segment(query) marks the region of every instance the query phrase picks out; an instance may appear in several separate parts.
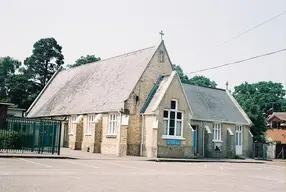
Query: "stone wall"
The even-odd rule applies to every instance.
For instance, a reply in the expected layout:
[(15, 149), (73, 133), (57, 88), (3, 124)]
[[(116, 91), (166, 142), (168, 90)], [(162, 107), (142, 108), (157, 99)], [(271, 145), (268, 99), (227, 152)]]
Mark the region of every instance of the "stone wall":
[(251, 158), (253, 158), (253, 138), (249, 132), (250, 131), (250, 127), (248, 126), (244, 126), (243, 129), (243, 156)]
[(127, 133), (128, 129), (127, 131), (128, 126), (120, 126), (120, 136), (119, 147), (119, 151), (118, 156), (126, 156), (127, 152)]
[(154, 126), (154, 121), (156, 121), (156, 115), (146, 115), (148, 116), (144, 116), (144, 138), (146, 138), (142, 141), (144, 141), (143, 146), (143, 156), (150, 157), (148, 158), (153, 158), (157, 157), (157, 130), (159, 130), (155, 127)]
[[(168, 89), (159, 106), (159, 113), (157, 117), (158, 119), (157, 143), (158, 147), (157, 152), (157, 157), (167, 157), (186, 158), (190, 158), (194, 156), (193, 151), (193, 135), (192, 130), (189, 126), (190, 120), (190, 112), (187, 101), (185, 97), (184, 93), (177, 76), (175, 76)], [(162, 137), (164, 134), (163, 117), (163, 113), (164, 109), (170, 109), (170, 103), (172, 99), (176, 99), (178, 102), (178, 110), (183, 113), (183, 120), (182, 124), (183, 134), (183, 138), (173, 138), (176, 140), (180, 140), (180, 145), (168, 145), (167, 142), (169, 140)]]
[(75, 144), (75, 148), (73, 149), (77, 150), (81, 150), (82, 149), (83, 133), (83, 124), (84, 120), (82, 118), (78, 124), (77, 123), (76, 130)]
[(95, 125), (95, 130), (93, 134), (94, 134), (94, 148), (93, 152), (96, 153), (101, 153), (101, 149), (102, 135), (102, 128), (103, 130), (102, 122), (103, 122), (101, 118)]
[(119, 142), (120, 136), (117, 128), (117, 135), (115, 135), (111, 136), (107, 134), (108, 128), (108, 114), (103, 114), (102, 117), (102, 135), (101, 152), (103, 154), (111, 154), (115, 155), (119, 154)]
[(96, 123), (91, 124), (91, 134), (87, 134), (88, 122), (88, 116), (86, 115), (84, 115), (83, 120), (83, 137), (82, 146), (82, 150), (85, 151), (93, 153), (100, 153), (101, 151), (102, 129), (102, 120), (100, 120)]
[(128, 109), (130, 113), (128, 129), (127, 136), (127, 155), (133, 155), (140, 156), (141, 136), (141, 124), (142, 118), (140, 115), (140, 111), (142, 107), (145, 102), (147, 97), (154, 85), (160, 75), (168, 75), (172, 72), (172, 68), (171, 63), (166, 54), (165, 53), (165, 58), (163, 63), (160, 62), (160, 51), (166, 52), (165, 48), (163, 44), (161, 44), (151, 60), (147, 68), (141, 77), (134, 89), (132, 93), (125, 103), (125, 109)]

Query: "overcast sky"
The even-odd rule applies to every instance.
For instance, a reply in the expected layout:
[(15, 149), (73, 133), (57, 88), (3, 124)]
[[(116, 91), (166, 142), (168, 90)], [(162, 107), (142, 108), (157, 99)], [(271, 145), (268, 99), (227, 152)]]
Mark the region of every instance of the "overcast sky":
[[(159, 31), (163, 30), (165, 34), (164, 38), (172, 63), (181, 65), (185, 72), (190, 72), (282, 49), (286, 47), (286, 14), (242, 36), (219, 47), (216, 46), (244, 31), (286, 10), (286, 0), (280, 0), (167, 0), (66, 0), (49, 0), (45, 1), (31, 0), (0, 0), (0, 56), (10, 56), (22, 61), (31, 54), (33, 44), (41, 38), (54, 37), (63, 48), (66, 65), (72, 63), (79, 57), (88, 54), (94, 54), (102, 59), (158, 44), (160, 40)], [(283, 83), (286, 88), (286, 51), (280, 53), (236, 65), (208, 71), (196, 74), (206, 76), (217, 82), (220, 87), (225, 88), (225, 83), (228, 79), (231, 88), (245, 81), (253, 82), (270, 80)]]

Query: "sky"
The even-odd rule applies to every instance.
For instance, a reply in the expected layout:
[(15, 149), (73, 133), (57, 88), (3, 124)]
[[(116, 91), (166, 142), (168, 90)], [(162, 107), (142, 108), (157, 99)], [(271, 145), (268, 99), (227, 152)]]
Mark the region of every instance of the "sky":
[[(151, 46), (156, 45), (160, 42), (159, 31), (164, 30), (164, 41), (173, 64), (180, 65), (186, 73), (235, 61), (281, 49), (286, 48), (286, 13), (279, 17), (256, 29), (225, 44), (220, 44), (286, 10), (286, 0), (280, 0), (167, 0), (59, 0), (24, 0), (0, 0), (0, 56), (10, 56), (23, 62), (25, 58), (31, 55), (34, 43), (42, 38), (54, 37), (63, 48), (63, 52), (65, 59), (65, 64), (71, 64), (82, 55), (93, 54), (103, 59)], [(286, 51), (277, 54), (226, 67), (189, 75), (203, 75), (217, 82), (219, 88), (225, 88), (225, 82), (229, 82), (230, 89), (246, 81), (250, 83), (261, 81), (268, 81), (281, 82), (286, 89)]]

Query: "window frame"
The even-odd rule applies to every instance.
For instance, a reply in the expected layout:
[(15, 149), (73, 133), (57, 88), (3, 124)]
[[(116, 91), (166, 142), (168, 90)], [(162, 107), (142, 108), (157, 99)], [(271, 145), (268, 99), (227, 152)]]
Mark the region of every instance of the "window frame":
[(67, 134), (72, 135), (75, 133), (75, 132), (77, 121), (78, 116), (76, 115), (72, 115), (71, 118), (70, 122), (71, 120), (71, 124), (69, 128), (69, 133)]
[(87, 126), (85, 131), (85, 135), (92, 135), (92, 125), (95, 125), (95, 121), (96, 115), (94, 114), (88, 114), (87, 117)]
[(117, 135), (118, 121), (118, 116), (120, 116), (116, 113), (109, 113), (108, 120), (108, 122), (107, 135), (111, 136), (115, 136)]
[[(183, 126), (184, 116), (183, 111), (178, 110), (178, 100), (176, 99), (172, 99), (170, 102), (170, 109), (164, 109), (163, 112), (163, 126), (164, 132), (162, 137), (165, 138), (170, 138), (168, 137), (177, 138), (183, 138)], [(174, 135), (170, 135), (170, 128), (171, 112), (174, 112), (175, 114), (175, 118), (171, 120), (174, 120)], [(182, 123), (181, 124), (180, 129), (180, 135), (177, 135), (178, 126), (177, 128), (178, 122)], [(173, 101), (175, 101), (175, 109), (171, 109), (173, 108), (171, 106)], [(168, 117), (164, 117), (164, 113), (166, 112), (168, 113)], [(178, 114), (180, 113), (181, 115), (181, 119), (178, 119)], [(167, 131), (165, 124), (167, 121)]]
[[(271, 121), (271, 128), (277, 129), (280, 128), (281, 124), (281, 122), (277, 121)], [(273, 126), (273, 124), (275, 125), (277, 126)]]
[(213, 141), (217, 141), (222, 142), (222, 124), (220, 123), (213, 123), (213, 136), (214, 134), (213, 139)]

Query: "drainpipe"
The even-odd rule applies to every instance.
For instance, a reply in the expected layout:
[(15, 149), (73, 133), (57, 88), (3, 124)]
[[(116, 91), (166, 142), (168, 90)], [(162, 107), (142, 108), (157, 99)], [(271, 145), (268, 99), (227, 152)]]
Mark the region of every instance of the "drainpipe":
[(204, 139), (205, 131), (204, 124), (202, 120), (201, 123), (202, 129), (203, 133), (202, 131), (203, 135), (203, 155), (202, 153), (203, 157), (205, 157), (204, 152), (205, 152), (204, 148), (205, 148), (204, 144), (205, 145)]
[(144, 130), (144, 114), (141, 114), (142, 118), (141, 127), (141, 139), (140, 152), (140, 156), (143, 156), (143, 147), (144, 133), (143, 128)]

